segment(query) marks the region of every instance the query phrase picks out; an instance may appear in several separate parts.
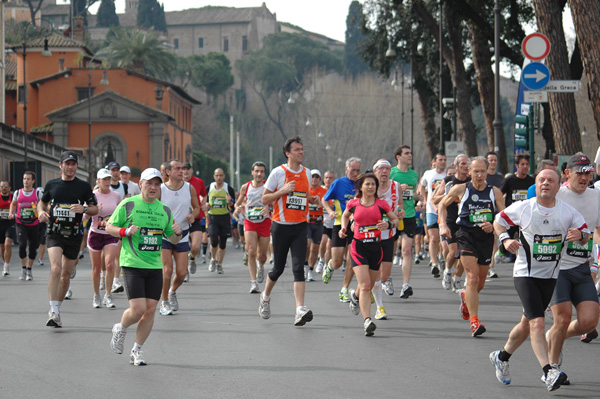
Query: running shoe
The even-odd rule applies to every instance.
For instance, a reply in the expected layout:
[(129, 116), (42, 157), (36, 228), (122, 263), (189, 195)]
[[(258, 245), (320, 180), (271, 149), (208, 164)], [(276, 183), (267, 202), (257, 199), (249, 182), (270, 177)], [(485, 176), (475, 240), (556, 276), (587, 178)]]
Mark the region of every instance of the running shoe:
[(324, 267), (324, 263), (322, 259), (319, 259), (319, 260), (315, 268), (315, 272), (318, 274), (320, 274), (322, 271)]
[(331, 260), (330, 260), (325, 267), (322, 277), (324, 283), (327, 284), (331, 281), (331, 279), (333, 271), (330, 266), (331, 262)]
[(259, 307), (258, 311), (260, 316), (264, 319), (269, 319), (271, 314), (270, 307), (270, 299), (268, 300), (264, 300), (263, 295), (264, 294), (260, 294), (259, 299)]
[(215, 271), (217, 266), (217, 262), (216, 259), (211, 259), (208, 268), (209, 272), (213, 272)]
[(588, 343), (597, 338), (598, 338), (599, 335), (597, 329), (594, 329), (594, 330), (586, 334), (583, 334), (581, 337), (581, 342)]
[(8, 276), (10, 274), (9, 271), (9, 265), (5, 264), (3, 267), (3, 276)]
[(48, 314), (49, 317), (47, 321), (46, 326), (57, 328), (61, 328), (62, 326), (61, 317), (60, 319), (60, 314), (53, 312), (50, 310)]
[(346, 303), (350, 302), (349, 294), (348, 293), (348, 289), (346, 288), (347, 289), (342, 289), (339, 294), (339, 298), (340, 302), (342, 302)]
[(190, 274), (189, 268), (186, 272), (186, 276), (184, 278), (183, 282), (189, 282)]
[(142, 351), (135, 351), (135, 350), (131, 352), (130, 359), (130, 364), (132, 364), (135, 366), (143, 366), (147, 365), (147, 364), (143, 358), (142, 353)]
[(401, 292), (399, 295), (400, 298), (406, 299), (413, 295), (413, 290), (411, 286), (409, 284), (405, 283), (402, 287)]
[(379, 320), (387, 320), (387, 315), (384, 307), (383, 306), (379, 306), (377, 309), (375, 316), (376, 319)]
[(19, 280), (20, 280), (24, 281), (27, 276), (26, 268), (22, 268), (21, 271), (19, 278)]
[(92, 304), (93, 308), (100, 308), (101, 306), (101, 302), (100, 295), (98, 294), (94, 294), (93, 297), (93, 302)]
[[(566, 386), (570, 385), (570, 380), (569, 380), (567, 375), (562, 370), (561, 372), (566, 375), (565, 376), (564, 382), (561, 383), (561, 386)], [(560, 370), (560, 366), (557, 364), (551, 364), (551, 367), (555, 368)], [(540, 380), (545, 383), (546, 381), (546, 377), (543, 373)], [(562, 352), (561, 355), (562, 356)], [(562, 357), (561, 358), (562, 361)]]
[(355, 294), (355, 290), (353, 289), (351, 290), (350, 291), (349, 298), (350, 300), (349, 307), (351, 311), (354, 315), (358, 315), (360, 311), (359, 302), (359, 301)]
[(116, 308), (116, 307), (113, 301), (112, 294), (105, 294), (102, 301), (102, 304), (107, 308), (113, 309)]
[(465, 290), (463, 288), (460, 292), (460, 297), (461, 303), (459, 307), (459, 312), (461, 316), (464, 320), (469, 320), (470, 318), (470, 314), (468, 310), (468, 308), (466, 304), (465, 294)]
[(395, 255), (393, 259), (393, 263), (392, 264), (393, 266), (397, 266), (399, 265), (399, 261), (400, 257), (397, 255)]
[(269, 260), (269, 263), (272, 264), (273, 264), (274, 260), (273, 256), (271, 256)]
[(567, 379), (567, 375), (563, 372), (557, 368), (552, 367), (548, 372), (545, 378), (546, 387), (548, 391), (553, 391), (559, 388)]
[(173, 312), (178, 311), (179, 308), (177, 299), (176, 292), (169, 292), (168, 295), (168, 299), (169, 305), (171, 308)]
[(242, 263), (247, 266), (248, 264), (248, 254), (249, 253), (245, 252), (242, 259)]
[(124, 291), (124, 289), (123, 285), (119, 282), (114, 282), (111, 288), (111, 293), (120, 293)]
[(383, 287), (384, 291), (390, 296), (394, 295), (395, 292), (392, 279), (392, 276), (389, 276), (387, 281)]
[(262, 283), (264, 279), (264, 266), (259, 266), (257, 269), (257, 281), (258, 283)]
[(497, 273), (495, 271), (493, 267), (490, 267), (488, 273), (488, 277), (491, 278), (497, 278), (499, 277)]
[(376, 329), (376, 327), (375, 323), (373, 323), (370, 317), (364, 320), (364, 328), (365, 336), (373, 336)]
[(159, 312), (159, 314), (164, 316), (173, 315), (173, 310), (172, 310), (168, 301), (161, 301)]
[(315, 281), (314, 277), (314, 273), (312, 269), (311, 271), (310, 268), (307, 273), (307, 279), (305, 280), (310, 281)]
[(494, 366), (496, 370), (496, 376), (499, 381), (507, 385), (511, 383), (511, 379), (509, 371), (509, 365), (508, 361), (502, 361), (497, 357), (501, 351), (497, 350), (490, 353), (489, 358), (491, 362)]
[(341, 270), (344, 271), (346, 270), (346, 260), (344, 260), (341, 266)]
[(72, 291), (71, 287), (69, 287), (65, 295), (65, 298), (63, 299), (67, 300), (71, 299), (73, 295), (73, 291)]
[(74, 279), (76, 275), (77, 271), (77, 265), (75, 265), (72, 270), (70, 275), (70, 279)]
[(202, 255), (202, 259), (201, 262), (202, 264), (206, 264), (206, 255)]
[(42, 259), (38, 259), (38, 264), (39, 266), (43, 266), (44, 264), (43, 260)]
[(112, 333), (112, 338), (110, 344), (112, 350), (117, 354), (122, 354), (124, 347), (124, 341), (126, 336), (126, 332), (122, 330), (120, 323), (113, 324)]
[(452, 286), (452, 273), (451, 273), (448, 271), (444, 271), (443, 276), (442, 283), (442, 287), (446, 290), (450, 290)]
[(313, 315), (312, 311), (305, 306), (301, 306), (301, 308), (296, 311), (295, 319), (294, 324), (296, 326), (302, 326), (306, 324), (308, 322), (312, 321), (313, 317)]
[(26, 276), (25, 280), (28, 281), (32, 281), (33, 279), (32, 273), (32, 269), (26, 269)]
[(431, 275), (432, 273), (433, 277), (438, 278), (440, 277), (440, 271), (439, 267), (437, 263), (433, 263), (431, 266)]
[(189, 262), (189, 269), (188, 269), (190, 274), (195, 274), (197, 270), (197, 268), (196, 259), (190, 256), (192, 255), (190, 253)]
[(481, 335), (486, 332), (486, 328), (485, 327), (480, 321), (478, 318), (474, 318), (471, 322), (470, 327), (471, 325), (471, 329), (472, 335), (474, 337)]
[(260, 292), (258, 282), (254, 281), (252, 281), (249, 293), (258, 293)]
[(100, 291), (104, 291), (106, 287), (105, 282), (105, 276), (101, 276), (100, 279), (99, 289)]
[(398, 265), (400, 267), (402, 267), (403, 263), (403, 257), (400, 256), (399, 258)]
[(452, 283), (452, 289), (454, 292), (458, 294), (463, 289), (462, 285), (462, 281), (459, 279), (455, 278)]
[(217, 274), (223, 274), (223, 271), (222, 264), (218, 264), (217, 267)]
[(417, 253), (414, 258), (414, 263), (416, 264), (420, 264), (420, 257)]

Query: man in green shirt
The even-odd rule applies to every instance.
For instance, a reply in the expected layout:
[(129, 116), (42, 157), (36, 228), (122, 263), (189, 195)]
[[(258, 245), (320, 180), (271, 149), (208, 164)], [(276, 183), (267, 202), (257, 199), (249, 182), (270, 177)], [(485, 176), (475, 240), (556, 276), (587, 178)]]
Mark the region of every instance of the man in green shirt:
[[(412, 155), (411, 148), (407, 145), (403, 145), (395, 149), (394, 155), (398, 165), (390, 170), (390, 179), (399, 183), (403, 195), (405, 215), (403, 220), (404, 226), (400, 234), (401, 239), (403, 284), (400, 297), (405, 299), (412, 295), (412, 288), (409, 284), (412, 268), (412, 249), (416, 226), (415, 198), (417, 198), (416, 190), (418, 183), (418, 176), (416, 172), (410, 168), (412, 161)], [(394, 292), (390, 277), (384, 284), (384, 289), (389, 295), (393, 295)]]
[(181, 229), (173, 220), (171, 210), (157, 199), (161, 191), (160, 186), (162, 182), (161, 173), (153, 168), (147, 168), (142, 174), (140, 180), (141, 194), (126, 199), (116, 208), (106, 226), (106, 230), (109, 234), (124, 239), (119, 261), (124, 275), (126, 292), (129, 300), (129, 307), (122, 315), (121, 322), (113, 325), (111, 347), (115, 353), (122, 354), (127, 327), (137, 323), (136, 340), (130, 356), (130, 363), (137, 366), (146, 365), (141, 352), (141, 347), (151, 332), (157, 305), (161, 295), (163, 279), (161, 249), (163, 236), (168, 238), (171, 243), (176, 244), (181, 238)]

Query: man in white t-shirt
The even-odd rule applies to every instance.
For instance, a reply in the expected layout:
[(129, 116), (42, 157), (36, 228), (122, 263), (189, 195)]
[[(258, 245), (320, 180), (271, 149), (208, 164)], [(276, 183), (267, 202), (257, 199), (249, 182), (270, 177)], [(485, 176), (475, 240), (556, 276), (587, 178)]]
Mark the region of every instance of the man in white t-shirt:
[(128, 196), (132, 196), (140, 194), (140, 190), (139, 186), (134, 182), (130, 182), (131, 174), (131, 169), (127, 166), (122, 166), (120, 169), (120, 181), (122, 184), (127, 186)]
[(429, 250), (431, 262), (431, 272), (434, 277), (440, 277), (440, 266), (438, 263), (438, 256), (440, 249), (440, 242), (437, 207), (431, 200), (437, 185), (441, 183), (446, 175), (445, 173), (446, 165), (446, 156), (438, 152), (435, 158), (435, 167), (425, 172), (421, 180), (420, 188), (422, 193), (425, 197), (426, 207), (426, 222), (429, 239)]

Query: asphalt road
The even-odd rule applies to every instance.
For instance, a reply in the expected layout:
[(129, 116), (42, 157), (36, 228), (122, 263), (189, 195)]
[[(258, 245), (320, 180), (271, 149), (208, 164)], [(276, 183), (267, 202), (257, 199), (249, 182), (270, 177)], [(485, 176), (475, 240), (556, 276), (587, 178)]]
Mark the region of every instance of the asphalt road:
[[(337, 299), (343, 273), (337, 271), (328, 286), (319, 281), (307, 283), (306, 305), (314, 311), (314, 320), (303, 327), (293, 326), (294, 306), (291, 270), (286, 270), (273, 291), (270, 320), (262, 320), (258, 314), (258, 294), (249, 294), (249, 278), (239, 250), (230, 249), (226, 257), (223, 276), (208, 272), (205, 265), (200, 265), (196, 274), (178, 290), (180, 309), (174, 316), (156, 316), (154, 329), (143, 349), (148, 367), (131, 367), (127, 354), (115, 355), (109, 347), (112, 325), (118, 321), (127, 304), (125, 294), (114, 294), (117, 309), (92, 309), (91, 266), (87, 255), (79, 265), (77, 275), (72, 281), (73, 299), (64, 302), (61, 309), (63, 329), (45, 327), (48, 312), (47, 281), (50, 266), (34, 267), (32, 282), (19, 281), (14, 252), (11, 276), (0, 278), (0, 398), (188, 398), (302, 398), (410, 397), (419, 398), (536, 398), (547, 395), (581, 398), (599, 397), (600, 388), (597, 375), (600, 341), (584, 344), (574, 337), (565, 343), (563, 367), (573, 384), (548, 394), (540, 379), (541, 371), (528, 340), (511, 359), (512, 385), (506, 386), (497, 381), (487, 354), (502, 347), (510, 330), (519, 319), (521, 310), (512, 282), (510, 264), (497, 266), (500, 278), (488, 281), (481, 295), (480, 318), (488, 330), (482, 337), (472, 339), (468, 323), (460, 318), (458, 295), (442, 289), (440, 279), (433, 279), (425, 263), (414, 266), (412, 284), (415, 294), (407, 300), (384, 295), (389, 320), (377, 322), (375, 337), (364, 337), (361, 316), (355, 316)], [(125, 343), (126, 354), (134, 342), (134, 329), (130, 328)], [(398, 294), (402, 269), (394, 267), (393, 274)]]

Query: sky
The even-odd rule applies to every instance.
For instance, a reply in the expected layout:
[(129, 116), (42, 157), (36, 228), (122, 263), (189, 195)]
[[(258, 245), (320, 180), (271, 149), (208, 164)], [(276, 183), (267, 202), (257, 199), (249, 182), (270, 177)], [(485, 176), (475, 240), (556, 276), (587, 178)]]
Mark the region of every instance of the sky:
[[(291, 23), (309, 31), (321, 34), (339, 41), (345, 42), (346, 19), (351, 0), (303, 0), (299, 1), (285, 0), (265, 0), (267, 8), (276, 15), (278, 21)], [(158, 0), (164, 6), (166, 11), (174, 11), (207, 6), (250, 7), (261, 7), (263, 0), (212, 0), (208, 1), (202, 0)], [(117, 13), (123, 13), (125, 9), (125, 0), (115, 0), (115, 4)], [(91, 8), (92, 13), (95, 13), (95, 8)], [(70, 1), (62, 1), (63, 4)]]

